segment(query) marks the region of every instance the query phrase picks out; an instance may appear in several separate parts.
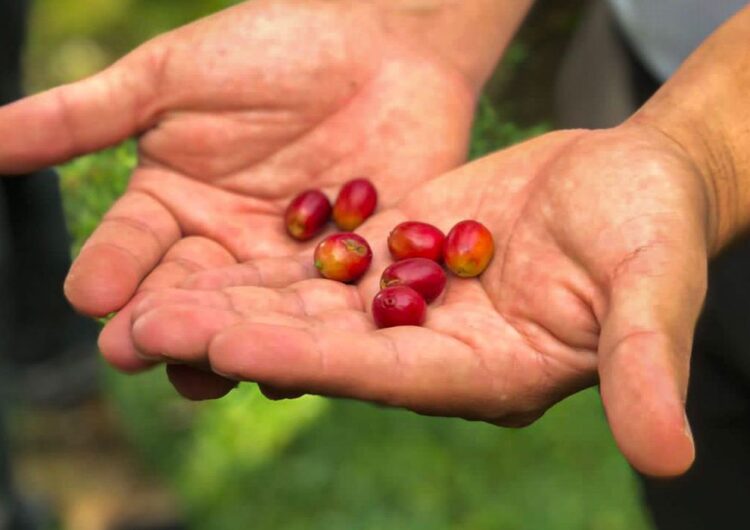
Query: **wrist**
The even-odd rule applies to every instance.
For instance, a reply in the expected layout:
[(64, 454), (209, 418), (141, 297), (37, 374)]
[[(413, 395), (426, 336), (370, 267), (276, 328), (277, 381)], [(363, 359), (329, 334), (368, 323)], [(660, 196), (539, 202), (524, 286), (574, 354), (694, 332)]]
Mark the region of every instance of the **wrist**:
[(514, 0), (510, 1), (488, 0), (473, 0), (469, 2), (457, 0), (372, 0), (371, 4), (379, 11), (386, 31), (405, 44), (426, 51), (445, 66), (454, 70), (463, 77), (473, 92), (478, 94), (491, 74), (505, 49), (523, 20), (533, 0)]
[(722, 134), (707, 122), (694, 122), (685, 114), (666, 112), (655, 112), (657, 109), (646, 106), (622, 126), (639, 127), (644, 135), (649, 135), (654, 139), (656, 149), (667, 151), (674, 157), (682, 161), (697, 178), (704, 192), (706, 204), (706, 243), (711, 255), (715, 255), (735, 237), (741, 226), (739, 199), (736, 184), (737, 175), (731, 161), (731, 156), (721, 138)]
[(744, 45), (750, 26), (750, 8), (746, 8), (712, 36), (694, 53), (668, 82), (630, 121), (651, 126), (670, 139), (689, 159), (705, 183), (713, 218), (713, 250), (718, 251), (750, 226), (750, 130), (747, 125), (750, 121), (750, 104), (745, 93), (750, 82), (750, 48)]

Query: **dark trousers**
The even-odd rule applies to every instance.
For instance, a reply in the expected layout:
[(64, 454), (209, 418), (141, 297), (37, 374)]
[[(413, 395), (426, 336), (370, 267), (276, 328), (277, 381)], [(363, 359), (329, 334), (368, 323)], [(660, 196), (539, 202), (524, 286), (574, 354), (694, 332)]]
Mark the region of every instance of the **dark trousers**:
[[(0, 0), (0, 105), (17, 98), (19, 91), (20, 66), (19, 59), (23, 33), (25, 2), (9, 0)], [(11, 248), (8, 227), (6, 221), (0, 221), (0, 355), (7, 354), (11, 347), (12, 328), (10, 326), (13, 302), (8, 292), (11, 275), (11, 263), (10, 258)], [(2, 411), (0, 402), (0, 530), (19, 528), (17, 513), (19, 504), (12, 486), (12, 480), (7, 448), (7, 442)], [(0, 192), (0, 220), (6, 219), (7, 206), (5, 193)]]
[[(642, 493), (655, 525), (660, 530), (729, 530), (750, 528), (746, 515), (750, 492), (750, 301), (750, 238), (738, 242), (713, 261), (709, 269), (709, 288), (706, 302), (696, 330), (692, 359), (687, 411), (696, 440), (696, 462), (685, 476), (670, 480), (655, 480), (641, 476)], [(660, 82), (647, 70), (602, 3), (594, 3), (574, 37), (560, 74), (557, 93), (561, 126), (597, 128), (614, 126), (633, 112), (658, 89)]]
[(0, 179), (0, 288), (2, 308), (0, 312), (0, 355), (16, 364), (26, 364), (44, 360), (49, 356), (85, 341), (91, 343), (95, 324), (75, 314), (63, 295), (63, 283), (70, 265), (70, 241), (65, 224), (57, 176), (51, 169), (30, 175)]
[[(51, 170), (45, 170), (30, 175), (0, 178), (0, 358), (10, 359), (18, 363), (27, 363), (45, 360), (49, 356), (83, 342), (92, 343), (97, 329), (93, 323), (76, 315), (65, 299), (62, 286), (70, 264), (70, 239), (66, 228), (57, 175)], [(20, 98), (20, 59), (25, 30), (27, 4), (25, 0), (0, 0), (0, 104), (5, 104)]]
[(13, 487), (12, 475), (10, 463), (8, 456), (6, 434), (4, 430), (4, 419), (2, 416), (2, 411), (0, 408), (0, 530), (31, 530), (34, 528), (28, 520), (27, 514), (23, 511), (21, 501)]

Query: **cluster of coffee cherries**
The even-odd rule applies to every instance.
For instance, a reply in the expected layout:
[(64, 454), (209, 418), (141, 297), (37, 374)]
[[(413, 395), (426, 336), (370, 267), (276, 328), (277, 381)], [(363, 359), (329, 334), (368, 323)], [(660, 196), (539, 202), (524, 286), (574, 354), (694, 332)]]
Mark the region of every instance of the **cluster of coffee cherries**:
[[(388, 248), (395, 262), (384, 270), (380, 283), (381, 289), (372, 302), (372, 312), (375, 323), (379, 328), (409, 325), (420, 326), (425, 322), (427, 306), (441, 295), (447, 283), (446, 274), (441, 264), (458, 277), (465, 278), (477, 277), (487, 268), (494, 254), (494, 242), (491, 234), (485, 226), (475, 220), (464, 220), (455, 225), (447, 235), (434, 226), (423, 222), (407, 221), (395, 227), (388, 237)], [(323, 193), (317, 190), (309, 190), (296, 197), (288, 207), (285, 218), (288, 232), (294, 239), (307, 240), (321, 232), (332, 216), (337, 227), (348, 231), (327, 236), (317, 247), (314, 256), (315, 266), (324, 278), (344, 282), (354, 282), (365, 274), (372, 262), (372, 252), (367, 240), (352, 232), (375, 212), (377, 204), (377, 193), (372, 183), (364, 179), (357, 179), (344, 184), (333, 207)]]
[(332, 217), (338, 228), (344, 231), (350, 232), (358, 227), (375, 212), (378, 200), (377, 192), (372, 183), (365, 179), (356, 179), (348, 182), (342, 187), (333, 207), (328, 198), (322, 191), (315, 189), (305, 191), (294, 198), (287, 208), (285, 215), (285, 222), (287, 230), (290, 236), (300, 241), (305, 241), (311, 239), (320, 233), (326, 226)]

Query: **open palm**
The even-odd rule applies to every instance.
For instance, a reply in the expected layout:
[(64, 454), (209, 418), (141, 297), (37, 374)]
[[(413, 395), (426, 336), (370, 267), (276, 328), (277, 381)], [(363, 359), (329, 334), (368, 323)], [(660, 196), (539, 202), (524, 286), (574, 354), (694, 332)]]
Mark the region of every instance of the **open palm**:
[(174, 282), (175, 263), (200, 267), (202, 254), (223, 251), (226, 262), (297, 253), (301, 247), (284, 235), (281, 215), (293, 195), (313, 185), (333, 193), (346, 180), (364, 175), (379, 186), (382, 206), (391, 206), (418, 183), (457, 165), (464, 157), (475, 94), (459, 72), (441, 63), (440, 58), (404, 44), (388, 32), (374, 8), (328, 2), (248, 2), (152, 40), (96, 77), (24, 100), (0, 110), (0, 172), (20, 173), (112, 145), (130, 136), (139, 135), (139, 162), (125, 195), (116, 203), (84, 248), (73, 267), (65, 289), (72, 303), (86, 314), (103, 315), (120, 309), (168, 252), (174, 267), (154, 283), (162, 285)]
[[(683, 409), (693, 328), (703, 299), (710, 223), (706, 186), (680, 150), (657, 132), (628, 124), (612, 131), (554, 133), (476, 162), (419, 188), (398, 206), (372, 219), (360, 230), (371, 242), (377, 260), (368, 276), (356, 287), (319, 279), (302, 280), (283, 288), (243, 285), (249, 277), (275, 285), (301, 278), (305, 271), (270, 267), (259, 277), (254, 263), (194, 274), (181, 289), (162, 290), (147, 296), (135, 310), (132, 336), (139, 351), (153, 358), (209, 368), (234, 380), (251, 380), (270, 386), (272, 395), (282, 396), (305, 392), (357, 398), (411, 409), (426, 414), (453, 415), (505, 425), (525, 425), (557, 401), (599, 380), (604, 403), (616, 440), (629, 460), (644, 472), (663, 475), (681, 472), (694, 458)], [(480, 219), (493, 231), (499, 252), (481, 279), (451, 279), (444, 297), (431, 306), (425, 326), (376, 330), (368, 313), (387, 254), (385, 242), (389, 229), (404, 218), (429, 221), (444, 229), (464, 218)]]

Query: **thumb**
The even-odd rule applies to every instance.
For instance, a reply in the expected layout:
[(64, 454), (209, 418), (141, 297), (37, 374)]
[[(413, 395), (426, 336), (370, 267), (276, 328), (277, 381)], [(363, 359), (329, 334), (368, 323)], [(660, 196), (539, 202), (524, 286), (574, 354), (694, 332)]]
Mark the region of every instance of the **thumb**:
[(166, 55), (163, 48), (151, 44), (134, 52), (98, 74), (81, 81), (53, 89), (0, 108), (0, 174), (22, 174), (39, 168), (61, 163), (79, 155), (99, 150), (116, 144), (148, 127), (155, 112), (158, 73), (164, 66)]
[(684, 406), (688, 384), (690, 355), (694, 330), (705, 294), (706, 284), (706, 255), (701, 246), (679, 249), (657, 244), (634, 253), (618, 267), (612, 281), (609, 313), (605, 317), (599, 346), (601, 395), (613, 435), (620, 449), (631, 464), (645, 474), (656, 476), (672, 476), (684, 473), (692, 464), (696, 453)]

